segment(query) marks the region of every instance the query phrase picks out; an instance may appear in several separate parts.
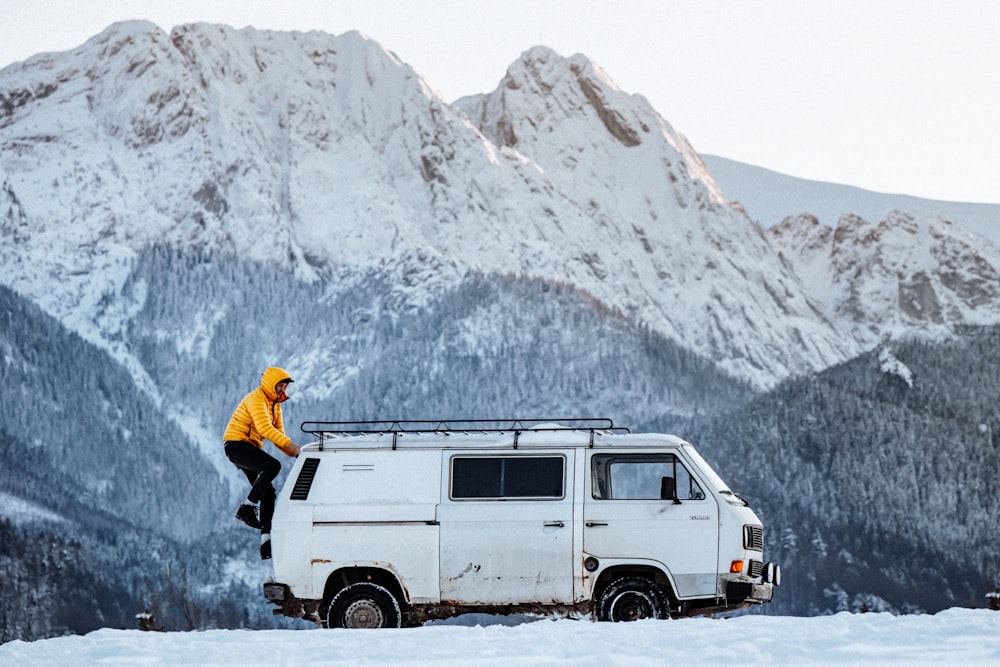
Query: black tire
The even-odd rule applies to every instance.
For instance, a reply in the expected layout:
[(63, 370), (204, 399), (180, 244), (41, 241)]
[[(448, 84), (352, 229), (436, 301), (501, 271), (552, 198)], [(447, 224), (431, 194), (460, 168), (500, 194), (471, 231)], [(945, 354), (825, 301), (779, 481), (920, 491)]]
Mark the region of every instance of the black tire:
[(598, 620), (615, 622), (640, 620), (649, 618), (662, 619), (669, 619), (669, 600), (663, 589), (647, 578), (639, 576), (621, 577), (612, 582), (599, 597), (597, 607)]
[(327, 617), (328, 628), (400, 628), (402, 615), (398, 601), (385, 587), (369, 582), (359, 582), (346, 587), (335, 596), (330, 605)]

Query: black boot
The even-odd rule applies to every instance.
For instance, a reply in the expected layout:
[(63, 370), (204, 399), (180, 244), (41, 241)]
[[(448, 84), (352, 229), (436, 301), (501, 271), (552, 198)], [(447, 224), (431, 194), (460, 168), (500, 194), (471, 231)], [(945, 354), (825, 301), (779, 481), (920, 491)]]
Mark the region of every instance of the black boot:
[(256, 506), (248, 503), (244, 503), (239, 507), (235, 517), (252, 528), (257, 529), (261, 529), (261, 524), (258, 517), (258, 511)]

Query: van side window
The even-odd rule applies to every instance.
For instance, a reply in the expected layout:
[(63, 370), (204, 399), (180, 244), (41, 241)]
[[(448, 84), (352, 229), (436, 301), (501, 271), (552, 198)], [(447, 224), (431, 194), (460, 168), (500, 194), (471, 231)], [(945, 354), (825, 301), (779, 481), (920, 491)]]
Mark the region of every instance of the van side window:
[(674, 478), (678, 500), (703, 500), (705, 495), (698, 483), (690, 474), (679, 459), (672, 454), (609, 454), (592, 456), (592, 494), (595, 499), (614, 500), (661, 500), (661, 482), (665, 477)]
[(452, 458), (451, 499), (551, 498), (562, 498), (564, 494), (565, 457), (522, 456), (468, 457), (456, 456)]

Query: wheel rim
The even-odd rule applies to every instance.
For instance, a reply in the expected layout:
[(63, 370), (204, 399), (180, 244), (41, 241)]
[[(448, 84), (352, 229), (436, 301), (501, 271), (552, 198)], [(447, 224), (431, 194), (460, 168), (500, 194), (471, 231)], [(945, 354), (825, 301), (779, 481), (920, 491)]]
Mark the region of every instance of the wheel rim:
[(385, 626), (385, 618), (381, 609), (373, 600), (367, 599), (361, 599), (353, 602), (344, 610), (344, 628), (380, 628)]
[(653, 601), (647, 595), (634, 591), (629, 591), (621, 594), (613, 601), (611, 617), (613, 621), (623, 621), (627, 622), (651, 618), (655, 616)]

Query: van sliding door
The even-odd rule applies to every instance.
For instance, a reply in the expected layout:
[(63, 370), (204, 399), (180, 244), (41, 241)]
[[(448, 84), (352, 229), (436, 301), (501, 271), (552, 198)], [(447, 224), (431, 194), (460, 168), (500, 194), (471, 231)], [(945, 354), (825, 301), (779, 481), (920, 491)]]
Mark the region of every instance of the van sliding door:
[(572, 477), (574, 452), (511, 455), (455, 454), (445, 460), (446, 493), (439, 508), (441, 549), (440, 576), (442, 601), (470, 604), (566, 603), (572, 599), (573, 531)]

